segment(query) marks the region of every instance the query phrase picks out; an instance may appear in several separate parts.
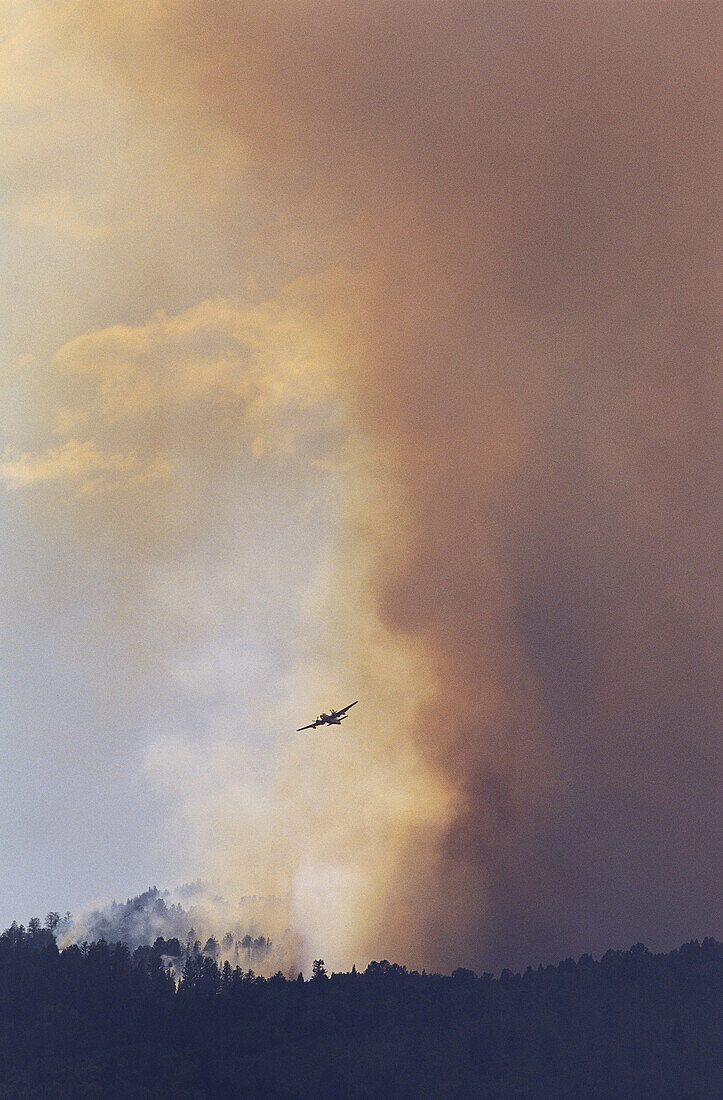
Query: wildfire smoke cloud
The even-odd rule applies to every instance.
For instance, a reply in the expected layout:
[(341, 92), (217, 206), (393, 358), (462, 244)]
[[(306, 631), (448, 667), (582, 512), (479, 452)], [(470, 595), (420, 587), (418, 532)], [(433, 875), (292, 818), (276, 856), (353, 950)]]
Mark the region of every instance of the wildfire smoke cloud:
[[(291, 400), (274, 388), (276, 366), (250, 377), (255, 397), (231, 384), (213, 412), (214, 462), (222, 465), (229, 421), (272, 455), (297, 455), (288, 467), (330, 474), (339, 526), (306, 598), (325, 631), (299, 654), (285, 690), (315, 711), (311, 677), (322, 691), (353, 680), (365, 713), (363, 744), (293, 741), (278, 775), (262, 796), (226, 782), (222, 799), (168, 770), (182, 818), (215, 876), (265, 864), (272, 881), (257, 887), (292, 896), (291, 915), (312, 945), (331, 937), (337, 964), (383, 956), (426, 967), (511, 965), (645, 939), (658, 946), (714, 931), (717, 776), (715, 452), (715, 5), (696, 4), (316, 3), (197, 3), (68, 5), (62, 25), (78, 51), (94, 54), (170, 135), (193, 135), (217, 174), (200, 182), (212, 233), (238, 241), (262, 285), (263, 335), (244, 336), (258, 359), (272, 313), (276, 365), (291, 333), (309, 352), (287, 378)], [(130, 451), (117, 441), (107, 452), (125, 477), (160, 478), (165, 450)], [(226, 285), (243, 273), (218, 244)], [(293, 388), (313, 360), (318, 389)], [(229, 335), (228, 305), (217, 306), (213, 326)], [(209, 775), (228, 774), (220, 749), (209, 757)], [(147, 759), (159, 771), (158, 745)]]

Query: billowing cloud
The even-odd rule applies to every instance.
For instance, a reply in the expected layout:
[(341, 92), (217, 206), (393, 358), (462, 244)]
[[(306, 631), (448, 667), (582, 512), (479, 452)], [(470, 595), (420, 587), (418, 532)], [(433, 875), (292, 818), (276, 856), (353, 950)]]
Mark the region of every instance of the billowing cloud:
[[(151, 119), (170, 144), (174, 194), (191, 206), (179, 167), (183, 135), (219, 153), (214, 208), (204, 207), (204, 265), (197, 273), (180, 248), (190, 288), (183, 308), (114, 320), (56, 343), (53, 430), (93, 442), (98, 454), (167, 460), (174, 477), (169, 505), (156, 495), (123, 547), (168, 598), (214, 605), (213, 587), (192, 580), (210, 529), (232, 531), (242, 567), (214, 551), (206, 564), (226, 602), (239, 575), (271, 585), (266, 516), (315, 516), (299, 542), (317, 548), (303, 591), (278, 585), (297, 618), (294, 633), (276, 633), (286, 657), (271, 714), (314, 711), (347, 682), (365, 698), (361, 741), (277, 742), (273, 781), (236, 785), (217, 722), (214, 747), (190, 748), (188, 730), (151, 743), (185, 766), (165, 769), (190, 849), (234, 878), (261, 871), (292, 884), (295, 919), (313, 945), (334, 936), (335, 963), (379, 953), (424, 966), (515, 964), (642, 939), (657, 945), (715, 931), (716, 804), (719, 792), (715, 495), (715, 9), (713, 5), (439, 5), (367, 0), (344, 4), (194, 2), (68, 5), (66, 55), (99, 57), (104, 79), (123, 89), (124, 111)], [(198, 685), (209, 662), (202, 645), (176, 654), (177, 676)], [(242, 476), (258, 525), (241, 536), (232, 489)], [(252, 268), (269, 292), (242, 306), (239, 286)], [(274, 559), (277, 577), (299, 563), (289, 540)], [(213, 790), (188, 781), (205, 751)], [(43, 448), (12, 442), (18, 455), (56, 454), (57, 438)], [(238, 294), (208, 295), (212, 279)], [(166, 276), (150, 283), (163, 301)]]
[[(138, 466), (136, 457), (132, 452), (127, 454), (120, 453), (104, 454), (98, 451), (90, 439), (82, 443), (76, 439), (71, 439), (66, 443), (39, 456), (27, 454), (13, 455), (11, 451), (0, 465), (0, 476), (13, 487), (23, 487), (48, 481), (70, 481), (79, 485), (81, 491), (88, 491), (103, 484), (108, 477), (119, 478), (138, 477)], [(152, 471), (157, 474), (164, 471)]]

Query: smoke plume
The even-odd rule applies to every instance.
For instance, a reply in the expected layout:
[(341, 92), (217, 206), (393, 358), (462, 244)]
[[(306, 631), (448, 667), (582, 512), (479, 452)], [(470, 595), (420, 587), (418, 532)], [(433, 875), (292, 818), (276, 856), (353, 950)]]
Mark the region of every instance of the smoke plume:
[[(212, 220), (221, 237), (232, 222), (235, 192), (253, 226), (245, 240), (246, 260), (264, 275), (264, 318), (273, 315), (278, 365), (283, 334), (312, 333), (311, 350), (286, 377), (291, 399), (274, 389), (274, 370), (229, 369), (208, 421), (216, 471), (222, 466), (228, 425), (284, 454), (282, 427), (304, 443), (289, 476), (322, 469), (335, 485), (327, 557), (306, 591), (307, 624), (316, 637), (299, 645), (277, 713), (308, 720), (330, 701), (363, 700), (340, 734), (292, 737), (271, 782), (228, 781), (244, 765), (228, 747), (206, 757), (200, 782), (182, 750), (151, 749), (147, 765), (176, 790), (178, 820), (211, 874), (237, 878), (265, 867), (262, 889), (289, 895), (290, 915), (314, 952), (331, 940), (332, 966), (383, 956), (421, 967), (514, 965), (646, 940), (654, 948), (717, 932), (718, 776), (715, 282), (715, 5), (686, 4), (282, 2), (205, 0), (193, 3), (69, 5), (65, 30), (74, 47), (97, 56), (159, 125), (233, 150), (234, 175)], [(109, 441), (97, 477), (163, 478), (154, 419), (136, 450)], [(107, 418), (120, 378), (142, 397), (146, 352), (124, 334), (137, 374), (104, 374), (102, 416)], [(203, 317), (179, 314), (147, 339), (190, 339)], [(231, 306), (214, 305), (204, 315), (230, 341), (240, 331)], [(276, 416), (267, 435), (251, 422), (258, 393)], [(188, 441), (193, 425), (165, 412), (164, 430)], [(88, 351), (74, 343), (65, 360)]]

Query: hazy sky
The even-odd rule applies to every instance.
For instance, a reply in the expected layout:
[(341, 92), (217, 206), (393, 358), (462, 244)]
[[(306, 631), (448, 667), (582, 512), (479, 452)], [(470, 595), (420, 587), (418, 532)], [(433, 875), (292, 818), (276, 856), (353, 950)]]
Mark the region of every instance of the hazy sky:
[[(270, 893), (287, 899), (282, 915), (332, 967), (382, 956), (425, 967), (520, 965), (638, 941), (666, 948), (688, 937), (720, 933), (720, 779), (717, 299), (717, 6), (713, 4), (441, 3), (395, 0), (112, 0), (4, 1), (0, 69), (2, 451), (0, 459), (0, 717), (5, 765), (0, 776), (0, 922), (208, 876), (230, 893)], [(342, 729), (294, 733), (322, 709), (361, 699)]]

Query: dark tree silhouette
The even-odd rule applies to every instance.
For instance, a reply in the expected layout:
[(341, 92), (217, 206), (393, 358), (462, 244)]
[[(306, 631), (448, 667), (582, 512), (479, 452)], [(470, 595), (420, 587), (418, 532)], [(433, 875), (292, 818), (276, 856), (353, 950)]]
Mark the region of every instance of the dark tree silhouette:
[(324, 961), (323, 959), (316, 959), (312, 965), (312, 980), (326, 979), (328, 977)]
[[(26, 928), (15, 923), (0, 935), (0, 1097), (4, 1100), (91, 1098), (229, 1098), (233, 1097), (458, 1098), (590, 1098), (594, 1100), (710, 1100), (723, 1096), (721, 1014), (722, 946), (714, 940), (693, 941), (668, 954), (655, 955), (639, 943), (628, 951), (610, 951), (598, 962), (588, 955), (517, 974), (507, 970), (497, 979), (458, 967), (451, 976), (421, 974), (385, 960), (371, 962), (364, 973), (327, 974), (323, 959), (315, 960), (312, 983), (278, 974), (267, 980), (195, 949), (180, 956), (181, 944), (159, 938), (132, 951), (126, 944), (100, 940), (59, 950), (51, 930), (33, 919)], [(167, 963), (183, 956), (183, 974), (176, 980)]]

